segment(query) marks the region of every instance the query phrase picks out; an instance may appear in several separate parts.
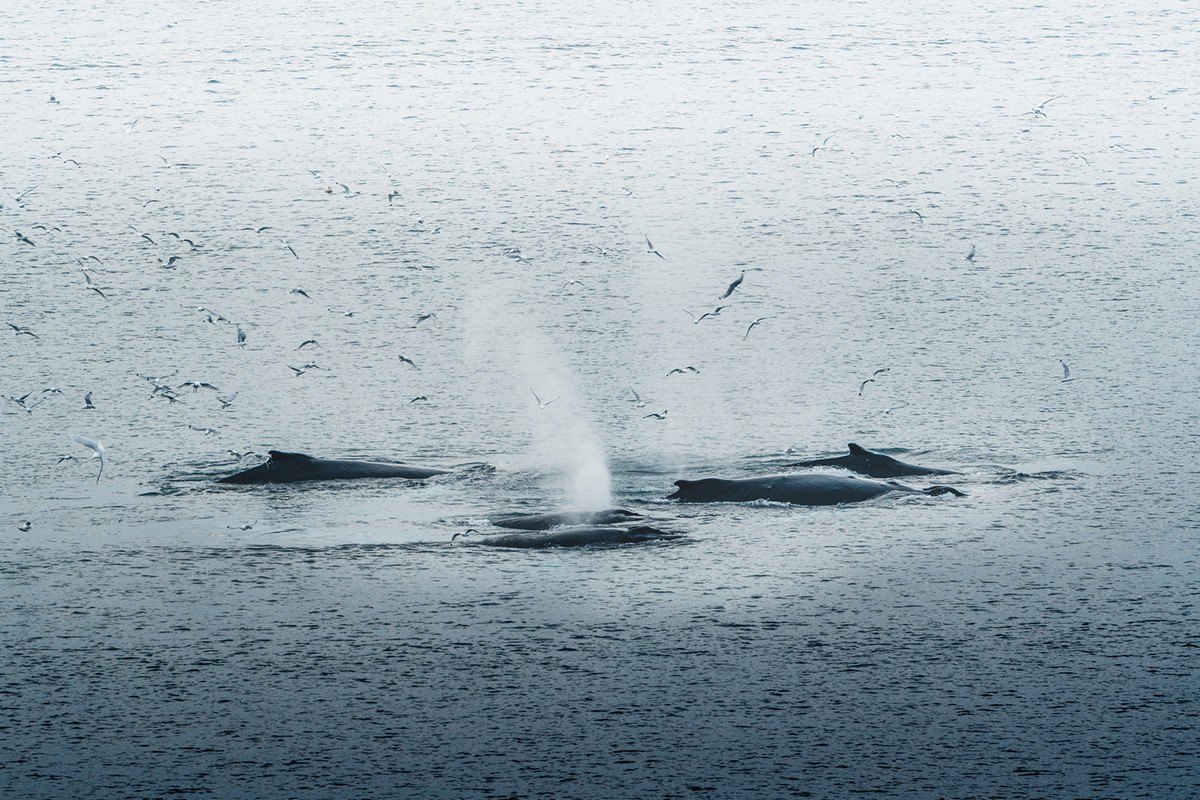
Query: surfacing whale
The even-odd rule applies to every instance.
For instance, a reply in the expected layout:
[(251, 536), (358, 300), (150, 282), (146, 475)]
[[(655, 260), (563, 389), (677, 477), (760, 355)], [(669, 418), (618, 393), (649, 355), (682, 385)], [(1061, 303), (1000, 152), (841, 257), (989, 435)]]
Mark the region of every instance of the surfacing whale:
[(515, 515), (489, 519), (493, 525), (506, 528), (543, 531), (558, 527), (586, 525), (606, 525), (633, 522), (642, 519), (641, 515), (625, 509), (608, 509), (600, 511), (575, 511), (522, 515)]
[(221, 478), (216, 482), (239, 484), (289, 483), (304, 481), (382, 478), (423, 479), (450, 471), (441, 469), (394, 464), (343, 460), (326, 460), (299, 453), (292, 453), (271, 450), (268, 454), (270, 459), (261, 465)]
[(557, 547), (580, 547), (584, 546), (635, 543), (679, 539), (682, 534), (663, 531), (649, 526), (624, 527), (607, 525), (580, 525), (568, 527), (558, 527), (545, 530), (531, 530), (514, 533), (505, 533), (481, 536), (469, 543), (492, 547), (531, 549)]
[(849, 455), (831, 458), (811, 460), (786, 464), (784, 468), (803, 468), (827, 466), (842, 468), (860, 474), (876, 478), (889, 478), (905, 476), (958, 474), (952, 471), (910, 464), (880, 453), (870, 451), (854, 443), (849, 443)]
[(925, 489), (916, 489), (896, 483), (831, 473), (812, 472), (733, 479), (677, 480), (677, 490), (667, 498), (689, 503), (767, 501), (813, 506), (860, 502), (893, 492), (920, 493), (933, 495), (948, 494), (963, 496), (962, 492), (947, 486), (936, 486)]

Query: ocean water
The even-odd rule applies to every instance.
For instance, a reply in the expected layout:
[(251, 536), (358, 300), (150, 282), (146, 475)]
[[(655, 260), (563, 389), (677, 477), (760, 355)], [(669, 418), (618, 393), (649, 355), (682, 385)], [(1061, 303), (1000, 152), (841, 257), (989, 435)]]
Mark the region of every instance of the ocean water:
[[(1196, 186), (1200, 19), (1191, 4), (1072, 3), (993, 9), (970, 4), (815, 4), (303, 3), (196, 2), (183, 9), (135, 2), (42, 4), (8, 2), (0, 39), (0, 396), (0, 441), (8, 458), (0, 500), (0, 796), (18, 798), (766, 797), (1029, 798), (1199, 798), (1200, 529)], [(679, 505), (664, 500), (678, 478), (768, 474), (797, 459), (840, 454), (848, 441), (950, 470), (963, 498), (897, 495), (853, 506)], [(506, 551), (451, 538), (496, 513), (614, 505), (638, 510), (681, 539), (622, 546)], [(231, 488), (214, 480), (262, 461), (270, 449), (452, 468), (436, 479)], [(105, 443), (101, 466), (75, 435)]]

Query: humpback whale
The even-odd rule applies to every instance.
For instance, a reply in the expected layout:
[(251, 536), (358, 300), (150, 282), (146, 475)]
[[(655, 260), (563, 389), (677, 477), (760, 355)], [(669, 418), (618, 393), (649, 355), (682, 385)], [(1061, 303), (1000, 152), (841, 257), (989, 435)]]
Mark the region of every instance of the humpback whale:
[(336, 480), (366, 478), (388, 478), (421, 479), (449, 472), (449, 470), (384, 463), (367, 462), (348, 460), (326, 460), (299, 453), (292, 453), (271, 450), (267, 461), (261, 465), (221, 478), (216, 482), (242, 484), (285, 483), (320, 480)]
[(737, 479), (721, 479), (679, 480), (675, 482), (677, 490), (667, 498), (689, 503), (769, 501), (802, 505), (831, 505), (864, 501), (892, 492), (964, 495), (959, 490), (944, 486), (936, 486), (925, 489), (914, 489), (900, 484), (838, 474), (814, 472), (786, 474)]
[(649, 526), (624, 527), (603, 525), (580, 525), (576, 526), (487, 535), (477, 540), (477, 544), (494, 547), (533, 549), (556, 547), (578, 547), (597, 544), (622, 544), (675, 539), (680, 538), (682, 534), (662, 531)]
[(623, 509), (608, 509), (600, 511), (551, 512), (551, 513), (509, 516), (489, 519), (491, 523), (499, 527), (535, 531), (543, 531), (558, 527), (587, 525), (591, 526), (608, 525), (615, 523), (634, 522), (642, 518), (640, 514)]
[(786, 464), (784, 468), (803, 468), (827, 466), (838, 467), (854, 472), (876, 478), (888, 478), (918, 475), (934, 475), (957, 474), (951, 471), (937, 468), (925, 467), (906, 463), (883, 454), (870, 451), (854, 443), (849, 443), (849, 455), (831, 458), (811, 460)]

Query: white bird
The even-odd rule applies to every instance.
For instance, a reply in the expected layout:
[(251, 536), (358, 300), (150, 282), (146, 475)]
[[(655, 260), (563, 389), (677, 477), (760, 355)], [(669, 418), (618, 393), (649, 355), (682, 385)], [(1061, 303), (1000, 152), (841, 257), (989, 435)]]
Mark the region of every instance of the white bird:
[(543, 402), (533, 390), (532, 387), (530, 390), (538, 404), (539, 408), (544, 408), (550, 404), (557, 401), (560, 398), (556, 398)]
[(647, 235), (645, 238), (647, 246), (647, 252), (656, 255), (661, 259), (665, 260), (665, 258), (653, 245)]
[(74, 440), (78, 443), (93, 450), (93, 458), (100, 458), (100, 470), (96, 478), (97, 485), (105, 466), (105, 448), (102, 442), (80, 435), (75, 435)]
[(964, 257), (967, 261), (972, 263), (975, 261), (976, 253), (976, 247), (972, 243), (969, 253)]
[(753, 328), (761, 323), (768, 318), (764, 317), (763, 318), (759, 318), (750, 323), (743, 337), (743, 341), (748, 337), (749, 333)]
[(246, 340), (246, 335), (244, 331), (238, 325), (236, 334), (237, 344), (238, 347), (244, 347)]
[(1060, 360), (1061, 365), (1063, 370), (1062, 382), (1067, 382), (1075, 380), (1070, 376), (1070, 369), (1068, 365), (1064, 361)]
[(646, 406), (646, 402), (642, 399), (634, 389), (630, 388), (630, 391), (633, 395), (633, 399), (632, 401), (635, 405), (635, 407), (641, 408)]
[(745, 270), (742, 270), (740, 276), (731, 283), (722, 295), (720, 295), (719, 299), (726, 299), (738, 288), (745, 278)]

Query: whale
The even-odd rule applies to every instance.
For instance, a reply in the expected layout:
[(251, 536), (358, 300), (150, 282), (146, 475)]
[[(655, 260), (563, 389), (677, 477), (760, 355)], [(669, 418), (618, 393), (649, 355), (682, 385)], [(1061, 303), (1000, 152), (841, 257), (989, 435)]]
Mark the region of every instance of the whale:
[(521, 515), (513, 515), (489, 519), (492, 525), (505, 528), (538, 531), (543, 531), (558, 527), (587, 525), (594, 526), (633, 522), (642, 519), (641, 515), (625, 509), (608, 509), (599, 511), (574, 511)]
[(666, 498), (691, 503), (770, 501), (798, 505), (821, 506), (860, 502), (894, 492), (936, 495), (947, 494), (964, 496), (959, 490), (946, 486), (935, 486), (925, 489), (915, 489), (898, 483), (832, 473), (811, 472), (774, 475), (735, 479), (708, 478), (697, 480), (675, 480), (677, 490)]
[(252, 468), (218, 479), (217, 483), (242, 484), (259, 484), (373, 478), (423, 479), (449, 472), (448, 470), (399, 464), (343, 460), (331, 460), (318, 458), (301, 453), (284, 452), (272, 450), (266, 462)]
[[(568, 527), (557, 527), (546, 530), (528, 530), (519, 532), (485, 535), (469, 543), (492, 547), (528, 549), (537, 549), (555, 547), (581, 547), (591, 545), (603, 545), (620, 544), (679, 539), (683, 534), (664, 531), (648, 526), (577, 525)], [(455, 534), (455, 538), (463, 534)]]
[(836, 467), (874, 478), (890, 478), (907, 476), (959, 474), (949, 470), (910, 464), (880, 453), (870, 451), (854, 443), (849, 443), (849, 455), (821, 459), (817, 459), (786, 464), (784, 468)]

